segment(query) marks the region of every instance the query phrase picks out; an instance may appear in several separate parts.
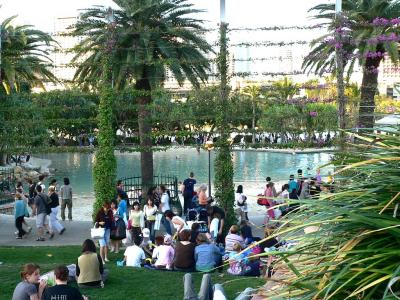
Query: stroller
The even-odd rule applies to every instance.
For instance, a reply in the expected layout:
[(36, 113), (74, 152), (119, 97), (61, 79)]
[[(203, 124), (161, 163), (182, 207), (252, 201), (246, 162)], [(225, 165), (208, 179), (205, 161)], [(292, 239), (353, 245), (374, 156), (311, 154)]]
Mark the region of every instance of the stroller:
[(186, 220), (187, 224), (191, 227), (193, 223), (197, 223), (200, 225), (198, 231), (198, 232), (203, 233), (205, 233), (209, 231), (208, 224), (208, 214), (206, 209), (204, 208), (198, 207), (197, 209), (193, 208), (194, 209), (189, 209), (187, 214), (186, 216)]

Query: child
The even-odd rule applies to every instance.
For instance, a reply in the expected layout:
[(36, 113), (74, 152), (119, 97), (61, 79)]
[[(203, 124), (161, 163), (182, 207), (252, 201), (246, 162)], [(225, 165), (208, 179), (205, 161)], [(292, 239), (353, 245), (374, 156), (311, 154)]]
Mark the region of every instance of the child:
[(244, 265), (243, 258), (244, 260), (243, 254), (239, 254), (242, 250), (242, 246), (238, 243), (234, 243), (232, 250), (228, 255), (229, 265), (227, 272), (232, 275), (242, 275), (244, 272)]
[(163, 242), (163, 245), (161, 245), (155, 248), (152, 257), (157, 260), (156, 261), (154, 265), (156, 268), (165, 269), (172, 269), (172, 265), (175, 252), (173, 247), (171, 246), (172, 242), (172, 239), (170, 235), (165, 235)]

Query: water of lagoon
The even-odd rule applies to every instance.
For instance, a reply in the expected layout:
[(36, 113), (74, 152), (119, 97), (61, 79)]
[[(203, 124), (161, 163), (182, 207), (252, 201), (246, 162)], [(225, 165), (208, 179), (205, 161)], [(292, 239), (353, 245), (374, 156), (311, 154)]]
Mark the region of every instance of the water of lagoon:
[[(309, 174), (313, 175), (318, 167), (328, 162), (333, 154), (327, 153), (315, 153), (293, 154), (243, 150), (233, 152), (234, 176), (235, 185), (242, 184), (249, 195), (260, 193), (265, 185), (265, 177), (270, 176), (274, 182), (283, 182), (288, 180), (290, 174), (295, 174), (298, 168), (304, 170), (310, 169)], [(94, 154), (88, 153), (52, 153), (39, 155), (38, 157), (52, 160), (50, 167), (56, 169), (54, 176), (61, 186), (63, 177), (69, 177), (74, 193), (74, 211), (79, 212), (84, 219), (90, 219), (91, 205), (94, 198), (92, 170)], [(171, 175), (177, 176), (178, 180), (182, 181), (187, 178), (190, 171), (194, 172), (198, 183), (208, 183), (208, 152), (203, 150), (199, 153), (193, 148), (171, 148), (166, 151), (154, 152), (154, 174)], [(140, 153), (122, 153), (116, 152), (118, 178), (140, 176)], [(214, 166), (215, 152), (211, 151), (211, 175), (214, 179)], [(325, 174), (331, 169), (323, 169), (320, 173)]]

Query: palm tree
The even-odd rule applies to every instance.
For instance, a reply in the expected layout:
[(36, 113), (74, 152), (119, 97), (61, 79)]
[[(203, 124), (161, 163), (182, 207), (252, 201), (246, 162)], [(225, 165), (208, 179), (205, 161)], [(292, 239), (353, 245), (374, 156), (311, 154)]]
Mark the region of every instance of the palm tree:
[(251, 100), (252, 106), (252, 131), (253, 129), (252, 138), (252, 143), (255, 144), (255, 136), (256, 116), (257, 102), (261, 97), (261, 86), (251, 85), (250, 86), (246, 86), (243, 90), (243, 94), (249, 96)]
[(339, 43), (331, 39), (334, 31), (338, 24), (334, 22), (335, 18), (335, 4), (322, 4), (314, 7), (309, 11), (314, 11), (318, 12), (315, 18), (329, 21), (328, 22), (331, 32), (316, 39), (312, 44), (313, 48), (305, 59), (302, 67), (321, 75), (329, 70), (335, 72), (336, 68), (335, 61), (335, 47), (341, 48), (343, 52), (343, 65), (347, 67), (348, 77), (350, 76), (356, 63), (359, 62), (363, 69), (363, 75), (361, 91), (361, 100), (359, 112), (359, 126), (366, 128), (373, 128), (374, 124), (374, 120), (375, 102), (374, 98), (377, 92), (378, 76), (378, 69), (383, 58), (380, 54), (387, 53), (390, 59), (394, 62), (399, 61), (398, 46), (397, 40), (384, 39), (379, 39), (384, 35), (389, 36), (398, 32), (397, 24), (392, 26), (390, 22), (383, 26), (374, 26), (368, 25), (378, 18), (392, 19), (397, 18), (400, 14), (400, 1), (396, 0), (343, 0), (343, 14), (345, 22), (341, 32), (343, 43)]
[(39, 30), (33, 29), (30, 25), (13, 26), (12, 22), (17, 16), (13, 16), (4, 20), (0, 25), (1, 39), (1, 84), (7, 94), (20, 91), (22, 87), (32, 88), (38, 86), (44, 89), (44, 82), (56, 82), (56, 79), (50, 70), (51, 59), (48, 52), (49, 48), (54, 42), (50, 35)]
[(279, 100), (284, 100), (291, 99), (299, 90), (299, 85), (294, 83), (294, 82), (286, 77), (285, 77), (281, 80), (277, 81), (273, 83), (272, 88), (272, 93), (274, 93), (278, 98), (279, 96)]
[[(115, 26), (112, 56), (112, 70), (114, 86), (117, 90), (132, 85), (137, 92), (139, 136), (141, 149), (141, 170), (143, 183), (151, 183), (153, 179), (153, 162), (151, 134), (151, 111), (148, 106), (152, 101), (152, 92), (162, 86), (167, 70), (171, 72), (177, 81), (182, 84), (186, 78), (197, 88), (200, 84), (206, 80), (209, 69), (209, 62), (205, 55), (211, 51), (211, 47), (200, 34), (203, 33), (202, 20), (193, 19), (193, 15), (203, 11), (195, 9), (185, 0), (113, 0), (120, 7), (114, 11)], [(108, 38), (107, 27), (107, 9), (103, 7), (97, 7), (86, 10), (82, 15), (73, 34), (85, 36), (76, 48), (77, 52), (74, 61), (78, 62), (85, 57), (75, 73), (75, 80), (85, 88), (97, 88), (103, 71), (101, 61)]]

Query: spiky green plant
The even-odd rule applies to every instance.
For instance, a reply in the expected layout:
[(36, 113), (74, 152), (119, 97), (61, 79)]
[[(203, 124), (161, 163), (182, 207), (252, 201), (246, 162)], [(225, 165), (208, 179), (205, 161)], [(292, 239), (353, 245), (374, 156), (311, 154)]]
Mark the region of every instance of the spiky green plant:
[[(339, 154), (336, 161), (336, 178), (338, 182), (335, 193), (325, 195), (319, 199), (301, 201), (301, 210), (283, 220), (285, 224), (275, 233), (298, 242), (297, 246), (290, 251), (276, 254), (280, 257), (278, 265), (283, 268), (287, 267), (286, 274), (277, 279), (281, 287), (273, 292), (265, 291), (271, 299), (395, 299), (394, 292), (399, 297), (399, 285), (389, 283), (400, 274), (400, 227), (399, 212), (394, 216), (396, 204), (400, 203), (400, 148), (399, 131), (393, 130), (397, 136), (377, 134), (361, 137), (366, 143), (362, 145), (353, 145), (352, 152)], [(305, 234), (303, 229), (313, 225), (316, 232)]]

